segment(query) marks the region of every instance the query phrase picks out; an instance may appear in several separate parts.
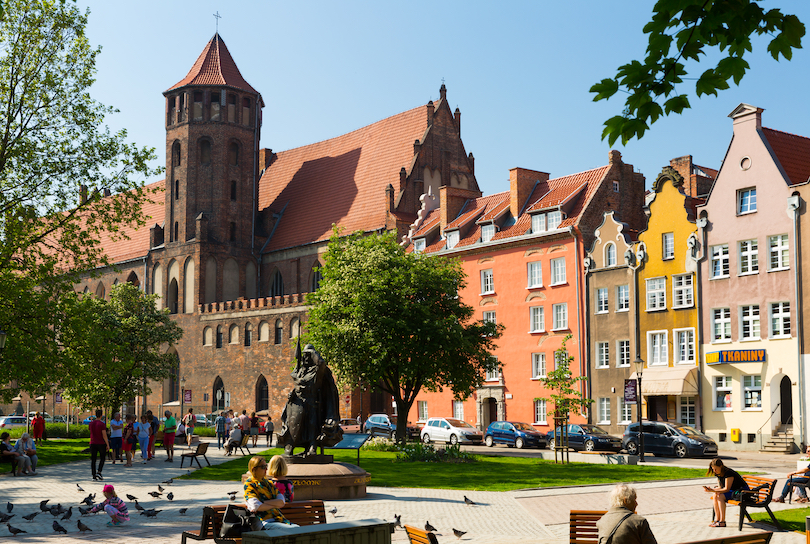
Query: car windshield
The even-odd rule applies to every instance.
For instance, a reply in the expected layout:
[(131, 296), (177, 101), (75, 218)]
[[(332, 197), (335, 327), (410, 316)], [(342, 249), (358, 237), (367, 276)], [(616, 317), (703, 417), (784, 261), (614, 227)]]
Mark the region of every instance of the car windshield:
[(447, 421), (451, 426), (459, 428), (472, 428), (472, 425), (464, 421), (456, 419), (447, 419)]
[(536, 429), (530, 425), (526, 423), (520, 422), (512, 422), (512, 424), (517, 430), (526, 431), (533, 431)]
[(690, 426), (679, 426), (677, 427), (673, 427), (678, 433), (688, 436), (702, 436), (702, 434)]
[(608, 435), (609, 433), (603, 429), (597, 426), (589, 425), (582, 425), (583, 430), (589, 434), (598, 435)]

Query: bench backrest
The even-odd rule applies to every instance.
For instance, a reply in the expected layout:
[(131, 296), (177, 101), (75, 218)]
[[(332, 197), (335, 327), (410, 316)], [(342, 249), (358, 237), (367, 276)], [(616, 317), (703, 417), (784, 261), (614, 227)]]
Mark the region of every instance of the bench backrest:
[(409, 525), (405, 525), (404, 527), (411, 544), (438, 544), (438, 540), (433, 533), (425, 531)]
[(203, 442), (201, 441), (198, 445), (195, 451), (196, 456), (197, 455), (205, 455), (207, 451), (209, 443), (207, 442)]
[(596, 524), (599, 519), (606, 514), (607, 511), (597, 511), (571, 510), (569, 516), (569, 542), (572, 544), (598, 544), (598, 532)]
[(759, 532), (757, 533), (752, 533), (715, 539), (691, 542), (686, 544), (765, 544), (769, 543), (773, 534), (772, 532)]
[(250, 435), (246, 434), (243, 434), (239, 447), (245, 447), (247, 446)]
[(280, 510), (284, 517), (293, 523), (304, 526), (326, 523), (326, 514), (324, 504), (322, 500), (308, 500), (306, 501), (293, 501), (288, 503)]
[(744, 496), (747, 504), (748, 503), (768, 504), (771, 500), (775, 488), (776, 480), (757, 476), (747, 475), (743, 476), (743, 478), (751, 490), (763, 485), (765, 486), (756, 492), (756, 494), (745, 494)]

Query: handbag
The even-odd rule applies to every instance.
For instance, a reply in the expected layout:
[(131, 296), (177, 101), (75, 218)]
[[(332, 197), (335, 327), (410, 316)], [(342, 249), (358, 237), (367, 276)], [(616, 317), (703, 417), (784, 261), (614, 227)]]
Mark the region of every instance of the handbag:
[(247, 532), (260, 530), (262, 526), (261, 520), (255, 515), (249, 512), (245, 506), (232, 505), (228, 505), (224, 515), (220, 532), (220, 538), (231, 538), (241, 536), (243, 532)]

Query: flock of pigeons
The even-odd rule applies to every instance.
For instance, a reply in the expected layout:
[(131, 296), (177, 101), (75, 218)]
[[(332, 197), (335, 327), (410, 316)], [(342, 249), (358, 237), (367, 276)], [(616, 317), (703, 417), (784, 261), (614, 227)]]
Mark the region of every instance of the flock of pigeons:
[[(431, 543), (437, 543), (436, 534), (441, 534), (429, 521), (425, 521), (424, 530), (428, 533), (428, 538)], [(401, 515), (395, 514), (393, 524), (396, 530), (397, 527), (402, 528)], [(461, 539), (463, 535), (467, 534), (467, 532), (452, 528), (452, 530), (457, 539)], [(466, 506), (477, 506), (477, 504), (465, 495), (463, 498)], [(336, 508), (332, 509), (336, 511)]]

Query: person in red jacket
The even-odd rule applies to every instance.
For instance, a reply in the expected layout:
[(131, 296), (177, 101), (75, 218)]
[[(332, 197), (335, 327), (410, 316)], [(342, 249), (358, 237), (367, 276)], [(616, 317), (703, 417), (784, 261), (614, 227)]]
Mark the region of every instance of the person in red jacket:
[(41, 444), (44, 431), (45, 427), (45, 421), (41, 413), (37, 412), (32, 422), (32, 433), (36, 444)]
[[(89, 423), (90, 439), (91, 467), (93, 480), (103, 480), (102, 473), (107, 451), (110, 447), (107, 433), (106, 424), (102, 418), (103, 411), (98, 408), (95, 412), (96, 419)], [(100, 457), (98, 461), (98, 468), (96, 467), (97, 457)]]

